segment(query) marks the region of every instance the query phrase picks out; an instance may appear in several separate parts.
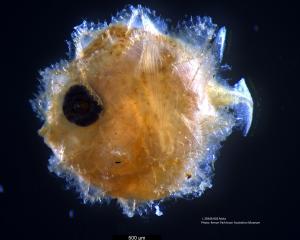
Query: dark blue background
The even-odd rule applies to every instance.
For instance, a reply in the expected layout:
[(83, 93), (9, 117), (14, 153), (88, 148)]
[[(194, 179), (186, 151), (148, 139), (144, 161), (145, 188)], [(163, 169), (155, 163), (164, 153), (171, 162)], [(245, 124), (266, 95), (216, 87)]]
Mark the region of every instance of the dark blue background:
[[(296, 104), (299, 96), (299, 14), (296, 6), (286, 1), (278, 3), (256, 1), (242, 1), (229, 3), (212, 1), (116, 1), (84, 1), (73, 1), (15, 2), (1, 3), (1, 85), (1, 138), (0, 183), (5, 191), (0, 194), (0, 239), (111, 239), (112, 234), (159, 234), (164, 239), (232, 239), (234, 235), (241, 239), (294, 239), (292, 234), (299, 233), (298, 204), (298, 171), (299, 166), (297, 128), (299, 108)], [(66, 190), (64, 181), (49, 172), (47, 166), (51, 152), (36, 133), (41, 124), (35, 117), (28, 102), (37, 88), (38, 71), (62, 58), (66, 58), (67, 46), (65, 40), (71, 40), (70, 36), (74, 26), (79, 25), (83, 20), (96, 21), (110, 20), (110, 17), (129, 3), (134, 4), (141, 3), (155, 10), (163, 17), (172, 19), (174, 24), (186, 15), (211, 16), (216, 24), (227, 27), (228, 35), (224, 61), (232, 66), (232, 72), (226, 75), (235, 81), (245, 77), (255, 102), (254, 121), (249, 136), (244, 139), (239, 133), (235, 133), (224, 143), (215, 166), (215, 176), (213, 180), (213, 189), (207, 190), (200, 199), (169, 201), (164, 204), (165, 211), (162, 217), (154, 216), (126, 218), (115, 203), (108, 205), (84, 205), (73, 190)], [(199, 224), (202, 218), (208, 216), (225, 217), (229, 220), (243, 221), (247, 220), (262, 221), (259, 226), (207, 226)], [(69, 215), (70, 210), (75, 214), (71, 219)]]

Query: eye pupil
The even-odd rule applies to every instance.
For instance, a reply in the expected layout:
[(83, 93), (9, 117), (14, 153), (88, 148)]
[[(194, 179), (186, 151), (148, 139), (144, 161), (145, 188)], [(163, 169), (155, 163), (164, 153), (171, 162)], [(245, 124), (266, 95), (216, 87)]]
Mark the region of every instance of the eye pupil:
[(79, 126), (88, 126), (95, 122), (98, 118), (100, 113), (103, 109), (97, 102), (90, 94), (88, 90), (84, 86), (80, 85), (75, 85), (70, 88), (66, 94), (63, 103), (63, 111), (66, 118), (71, 122)]
[(73, 111), (78, 113), (79, 114), (84, 114), (89, 112), (90, 108), (90, 107), (89, 103), (84, 101), (85, 100), (80, 99), (75, 101), (73, 107), (72, 105), (72, 109)]

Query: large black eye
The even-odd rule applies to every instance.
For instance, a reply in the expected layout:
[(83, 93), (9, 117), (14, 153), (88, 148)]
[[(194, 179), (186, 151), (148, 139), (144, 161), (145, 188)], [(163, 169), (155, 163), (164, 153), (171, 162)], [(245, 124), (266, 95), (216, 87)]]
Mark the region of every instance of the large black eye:
[(91, 95), (90, 95), (88, 90), (84, 86), (80, 85), (75, 85), (70, 88), (66, 94), (63, 103), (63, 111), (66, 118), (71, 122), (79, 126), (86, 126), (90, 125), (95, 122), (98, 118), (100, 113), (103, 109)]

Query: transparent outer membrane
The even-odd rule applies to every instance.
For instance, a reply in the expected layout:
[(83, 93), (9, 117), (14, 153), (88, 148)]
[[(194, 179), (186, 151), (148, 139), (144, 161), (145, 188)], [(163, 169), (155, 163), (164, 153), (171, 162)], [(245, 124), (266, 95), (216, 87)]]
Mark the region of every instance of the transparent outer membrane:
[[(54, 154), (49, 161), (49, 170), (66, 179), (80, 194), (84, 202), (107, 202), (111, 199), (116, 199), (127, 216), (141, 215), (153, 212), (158, 216), (164, 215), (159, 205), (166, 199), (185, 197), (199, 197), (205, 189), (212, 187), (213, 164), (220, 145), (237, 125), (245, 136), (251, 126), (253, 107), (253, 101), (243, 78), (232, 87), (220, 80), (218, 70), (223, 67), (222, 62), (226, 33), (225, 27), (218, 28), (209, 17), (196, 17), (178, 24), (174, 30), (168, 32), (167, 24), (152, 11), (140, 6), (130, 6), (117, 14), (110, 23), (96, 24), (84, 21), (72, 34), (73, 42), (69, 44), (71, 60), (62, 61), (40, 72), (41, 78), (40, 91), (32, 102), (33, 108), (44, 123), (39, 132)], [(68, 121), (64, 114), (62, 105), (66, 94), (72, 86), (84, 86), (103, 109), (97, 121), (88, 126), (82, 127)]]

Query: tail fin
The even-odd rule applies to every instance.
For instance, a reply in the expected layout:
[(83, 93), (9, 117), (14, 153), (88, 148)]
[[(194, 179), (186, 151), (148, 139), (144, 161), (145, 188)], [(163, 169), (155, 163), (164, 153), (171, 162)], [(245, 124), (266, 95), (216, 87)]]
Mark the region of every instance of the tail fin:
[(236, 97), (236, 99), (235, 103), (233, 103), (232, 107), (234, 111), (238, 126), (240, 127), (242, 131), (244, 136), (246, 136), (249, 131), (252, 122), (253, 110), (253, 101), (250, 93), (244, 79), (242, 78), (239, 82), (234, 85), (233, 95), (234, 93)]
[(208, 90), (209, 92), (210, 100), (216, 108), (222, 108), (226, 107), (233, 111), (233, 114), (236, 120), (236, 125), (243, 131), (243, 135), (247, 135), (250, 128), (252, 122), (253, 106), (253, 101), (250, 93), (243, 77), (239, 82), (235, 84), (233, 88), (221, 85), (215, 82), (210, 85)]

